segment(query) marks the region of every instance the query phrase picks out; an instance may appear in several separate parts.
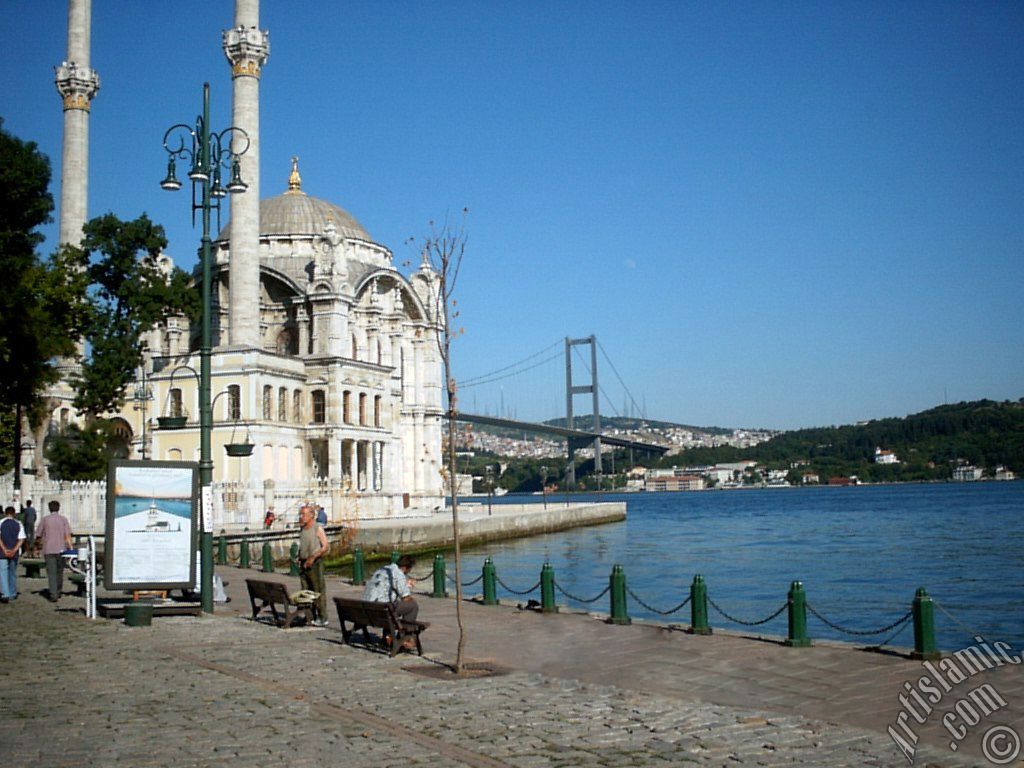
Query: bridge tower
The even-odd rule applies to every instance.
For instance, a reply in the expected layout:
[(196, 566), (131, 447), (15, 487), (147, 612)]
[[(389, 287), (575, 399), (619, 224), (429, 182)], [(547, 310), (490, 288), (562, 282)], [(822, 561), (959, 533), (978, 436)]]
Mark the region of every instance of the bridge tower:
[[(580, 339), (565, 338), (566, 388), (566, 413), (568, 429), (574, 429), (573, 418), (573, 402), (575, 394), (592, 394), (593, 432), (600, 436), (601, 427), (599, 407), (599, 398), (596, 347), (596, 335)], [(591, 359), (589, 384), (574, 385), (572, 366), (572, 346), (589, 345)], [(569, 437), (567, 441), (568, 467), (567, 482), (570, 488), (575, 488), (575, 482), (574, 451), (586, 444)], [(601, 456), (601, 437), (596, 437), (593, 442), (595, 472), (602, 473)]]

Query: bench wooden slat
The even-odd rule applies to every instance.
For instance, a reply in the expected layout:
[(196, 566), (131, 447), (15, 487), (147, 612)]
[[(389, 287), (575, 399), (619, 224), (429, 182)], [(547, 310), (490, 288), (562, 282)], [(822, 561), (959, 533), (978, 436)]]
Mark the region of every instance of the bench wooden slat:
[[(425, 622), (400, 619), (391, 604), (370, 602), (348, 598), (333, 597), (338, 614), (344, 641), (349, 644), (352, 634), (359, 630), (363, 632), (365, 642), (369, 642), (368, 628), (372, 626), (378, 628), (391, 637), (390, 656), (394, 657), (400, 651), (405, 638), (414, 637), (418, 655), (423, 656), (420, 634), (429, 627), (429, 623)], [(352, 628), (347, 628), (346, 624), (352, 624)]]
[[(305, 616), (307, 625), (313, 622), (313, 605), (301, 604), (296, 604), (284, 583), (247, 578), (246, 582), (252, 608), (252, 619), (256, 619), (262, 610), (269, 608), (273, 616), (275, 623), (288, 629), (299, 615)], [(280, 605), (284, 621), (278, 610)], [(257, 605), (257, 601), (261, 601), (261, 605)]]

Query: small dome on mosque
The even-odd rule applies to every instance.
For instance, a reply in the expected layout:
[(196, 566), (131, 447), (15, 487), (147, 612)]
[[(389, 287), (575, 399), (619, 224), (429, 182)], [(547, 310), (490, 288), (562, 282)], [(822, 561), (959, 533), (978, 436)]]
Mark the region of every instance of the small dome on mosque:
[[(289, 178), (287, 191), (277, 196), (260, 201), (260, 236), (305, 235), (321, 235), (330, 220), (340, 236), (373, 242), (372, 238), (353, 216), (340, 207), (324, 200), (310, 196), (301, 190), (301, 179), (298, 169), (298, 158), (292, 158), (292, 169)], [(227, 240), (230, 235), (230, 221), (220, 230), (217, 240)]]

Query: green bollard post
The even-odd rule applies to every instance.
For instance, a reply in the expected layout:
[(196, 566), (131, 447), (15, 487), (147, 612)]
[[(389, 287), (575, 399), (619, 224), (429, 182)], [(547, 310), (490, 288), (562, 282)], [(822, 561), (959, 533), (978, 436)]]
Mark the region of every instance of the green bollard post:
[(240, 541), (239, 567), (243, 569), (248, 569), (250, 566), (250, 556), (248, 540), (243, 538)]
[(498, 605), (499, 601), (496, 596), (496, 569), (492, 560), (488, 556), (485, 560), (483, 567), (483, 579), (484, 601), (484, 605)]
[(541, 580), (542, 613), (558, 613), (558, 608), (555, 602), (554, 575), (553, 567), (550, 563), (544, 563), (542, 567), (540, 582)]
[(632, 623), (627, 613), (626, 594), (626, 577), (623, 567), (619, 564), (614, 564), (610, 577), (610, 623), (623, 625)]
[(446, 574), (446, 564), (443, 555), (439, 553), (435, 555), (433, 566), (433, 590), (432, 597), (439, 598), (447, 597), (445, 586)]
[(264, 542), (262, 548), (262, 569), (264, 573), (274, 573), (274, 562), (271, 544), (268, 542)]
[(289, 554), (289, 560), (290, 564), (289, 571), (289, 575), (293, 576), (297, 576), (301, 575), (298, 558), (299, 546), (297, 542), (293, 542), (290, 547)]
[(400, 553), (396, 550), (393, 550), (391, 554), (391, 564), (397, 564), (400, 557)]
[(806, 595), (802, 583), (798, 581), (793, 581), (788, 592), (788, 637), (784, 644), (791, 647), (808, 647), (812, 644), (807, 635), (806, 626)]
[(227, 565), (228, 561), (227, 552), (227, 542), (225, 534), (218, 537), (218, 550), (217, 565)]
[(937, 651), (934, 628), (934, 604), (924, 587), (917, 589), (912, 606), (915, 646), (914, 650), (911, 654), (911, 658), (922, 660), (937, 660), (941, 658), (941, 654)]
[(708, 624), (707, 591), (705, 580), (702, 574), (696, 574), (690, 588), (691, 625), (687, 633), (698, 635), (711, 635), (713, 631)]
[(364, 556), (361, 548), (355, 548), (353, 555), (353, 564), (352, 581), (353, 585), (361, 585), (365, 584), (364, 569)]

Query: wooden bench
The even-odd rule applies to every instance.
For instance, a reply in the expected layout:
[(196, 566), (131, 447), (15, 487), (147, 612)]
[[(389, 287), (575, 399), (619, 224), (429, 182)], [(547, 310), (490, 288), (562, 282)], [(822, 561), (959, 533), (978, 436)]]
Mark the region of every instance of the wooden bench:
[(41, 558), (21, 557), (20, 562), (25, 570), (25, 578), (41, 578), (41, 569), (43, 568), (45, 561)]
[[(383, 641), (390, 636), (390, 656), (394, 657), (400, 650), (405, 639), (413, 636), (419, 656), (423, 656), (420, 633), (429, 627), (428, 622), (402, 620), (397, 616), (392, 605), (387, 603), (367, 602), (360, 600), (335, 597), (333, 599), (338, 612), (342, 635), (345, 642), (349, 643), (353, 633), (362, 629), (365, 642), (369, 643), (368, 627), (376, 627), (382, 629), (384, 636)], [(351, 629), (346, 627), (346, 623), (352, 623)]]
[[(293, 597), (288, 591), (285, 584), (278, 582), (246, 578), (246, 582), (252, 607), (252, 618), (255, 620), (263, 609), (270, 608), (275, 622), (285, 628), (289, 628), (297, 617), (301, 615), (305, 617), (307, 625), (312, 624), (314, 617), (314, 611), (315, 603), (296, 603)], [(262, 601), (259, 606), (256, 601)], [(280, 613), (277, 606), (281, 608)]]

